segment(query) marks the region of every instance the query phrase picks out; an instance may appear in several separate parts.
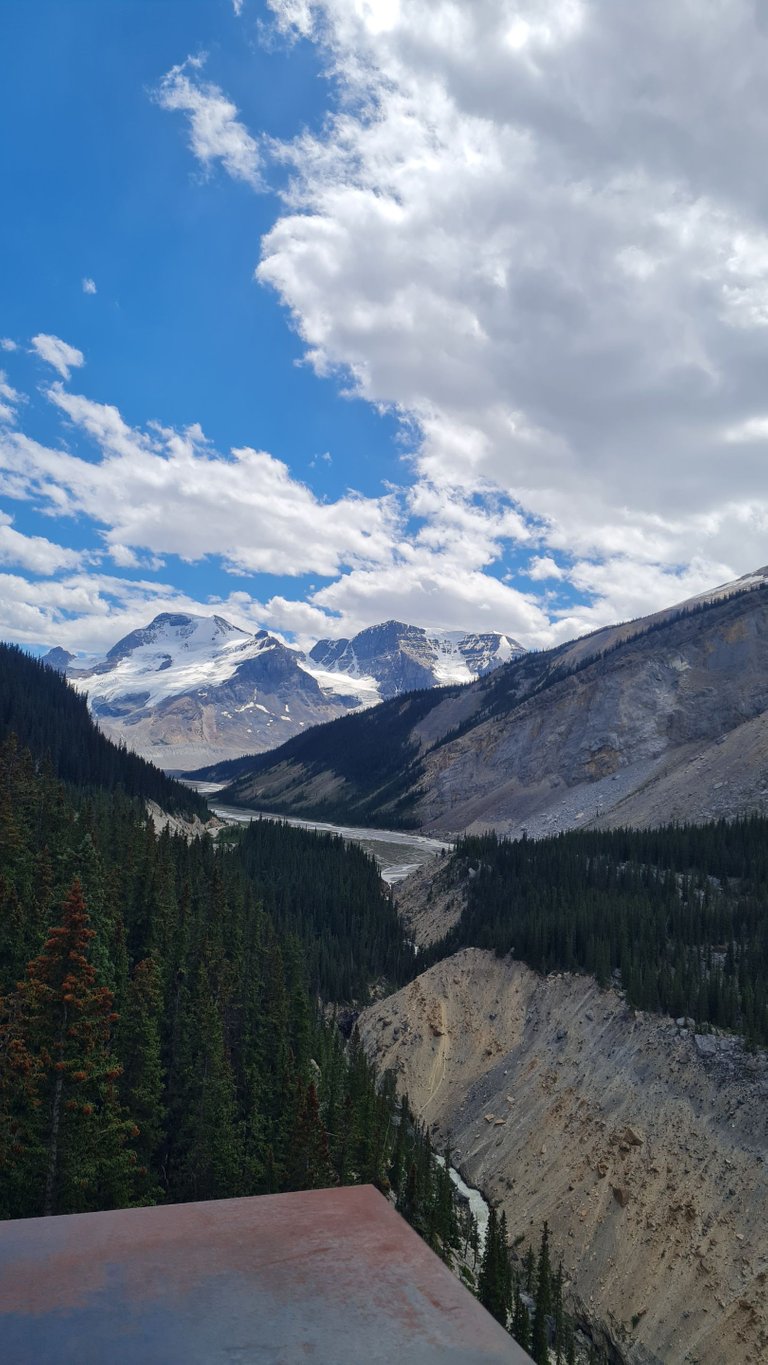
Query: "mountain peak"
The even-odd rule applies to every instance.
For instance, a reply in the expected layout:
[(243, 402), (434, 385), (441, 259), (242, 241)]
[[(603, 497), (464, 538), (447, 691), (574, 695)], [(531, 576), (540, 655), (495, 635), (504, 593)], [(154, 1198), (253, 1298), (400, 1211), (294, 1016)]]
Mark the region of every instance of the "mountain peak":
[(51, 649), (42, 657), (41, 662), (58, 672), (65, 673), (68, 666), (74, 659), (74, 655), (62, 647), (56, 646)]

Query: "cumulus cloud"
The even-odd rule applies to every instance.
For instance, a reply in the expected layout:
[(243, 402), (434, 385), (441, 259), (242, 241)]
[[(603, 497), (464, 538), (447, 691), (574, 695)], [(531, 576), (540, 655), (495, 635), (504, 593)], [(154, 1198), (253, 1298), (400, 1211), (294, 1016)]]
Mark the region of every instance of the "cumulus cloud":
[[(70, 617), (50, 615), (48, 634), (33, 637), (91, 649), (109, 608), (118, 628), (168, 599), (169, 587), (144, 588), (126, 604), (96, 590), (108, 580), (93, 563), (108, 556), (119, 570), (158, 573), (169, 554), (194, 563), (210, 559), (240, 575), (316, 575), (320, 580), (300, 602), (279, 594), (265, 600), (236, 593), (216, 610), (231, 606), (239, 623), (301, 636), (352, 633), (378, 619), (399, 616), (419, 624), (461, 628), (485, 626), (542, 639), (548, 628), (548, 618), (533, 598), (485, 570), (499, 560), (504, 544), (529, 545), (533, 533), (514, 505), (494, 490), (466, 498), (458, 488), (449, 495), (424, 479), (411, 487), (385, 489), (379, 497), (363, 497), (352, 490), (323, 502), (271, 454), (248, 447), (218, 453), (197, 424), (179, 432), (154, 421), (141, 430), (129, 425), (115, 406), (75, 394), (56, 381), (44, 392), (66, 426), (67, 443), (44, 445), (17, 427), (0, 433), (0, 490), (52, 517), (86, 518), (100, 529), (104, 548), (100, 555), (89, 555), (95, 595), (79, 608), (87, 573), (68, 579), (73, 622), (65, 637), (50, 631)], [(0, 559), (38, 573), (86, 569), (85, 559), (40, 537), (23, 539), (7, 522), (0, 529)], [(41, 629), (41, 618), (9, 605), (3, 625), (19, 631), (31, 619)], [(35, 589), (30, 601), (43, 605)], [(51, 610), (62, 595), (57, 588)]]
[[(378, 0), (269, 0), (280, 28), (318, 43), (341, 96), (324, 129), (273, 149), (292, 172), (283, 213), (265, 239), (257, 278), (277, 291), (290, 312), (318, 374), (342, 374), (356, 392), (407, 417), (418, 437), (412, 465), (417, 481), (466, 496), (491, 485), (510, 498), (547, 550), (563, 551), (583, 567), (564, 574), (602, 610), (632, 614), (635, 584), (643, 581), (653, 607), (673, 600), (686, 581), (744, 571), (765, 559), (766, 520), (764, 378), (768, 352), (768, 203), (762, 174), (766, 129), (763, 75), (768, 54), (768, 28), (750, 0), (708, 7), (705, 24), (695, 6), (671, 7), (660, 0), (635, 8), (597, 0)], [(609, 595), (604, 567), (621, 576)]]
[(82, 289), (85, 294), (94, 295), (97, 293), (97, 287), (94, 280), (89, 277), (84, 277), (82, 280)]
[(286, 465), (266, 452), (243, 446), (223, 456), (211, 447), (198, 426), (180, 433), (157, 425), (145, 432), (128, 427), (116, 407), (72, 394), (56, 383), (47, 395), (75, 428), (94, 440), (101, 458), (96, 460), (40, 444), (19, 431), (6, 433), (0, 441), (0, 469), (15, 481), (16, 496), (28, 497), (50, 514), (85, 515), (104, 527), (104, 542), (120, 565), (136, 564), (135, 550), (155, 555), (175, 554), (191, 562), (216, 554), (233, 570), (255, 573), (336, 575), (345, 566), (366, 566), (386, 562), (392, 556), (398, 514), (390, 496), (372, 500), (350, 491), (334, 501), (320, 502), (307, 486), (293, 478)]
[(17, 343), (13, 339), (5, 337), (7, 338), (0, 338), (0, 349), (7, 352), (12, 352), (18, 349)]
[(238, 109), (216, 85), (202, 80), (201, 73), (205, 58), (190, 56), (182, 63), (172, 68), (162, 79), (154, 97), (163, 109), (185, 113), (189, 120), (189, 145), (196, 158), (207, 168), (218, 160), (230, 176), (257, 188), (261, 186), (261, 157), (258, 144), (238, 118)]
[(551, 556), (535, 556), (531, 561), (526, 571), (526, 576), (535, 581), (560, 580), (564, 577), (564, 571)]
[[(163, 556), (216, 557), (238, 573), (307, 573), (322, 579), (297, 601), (284, 592), (230, 599), (237, 620), (306, 635), (347, 633), (387, 616), (460, 628), (486, 623), (540, 645), (669, 604), (763, 563), (768, 530), (766, 368), (768, 360), (768, 197), (763, 176), (768, 25), (751, 0), (696, 7), (653, 0), (635, 7), (599, 0), (268, 0), (279, 30), (316, 43), (336, 90), (326, 122), (283, 143), (252, 135), (226, 93), (204, 79), (202, 58), (190, 58), (165, 75), (155, 97), (164, 108), (185, 114), (194, 156), (259, 190), (268, 158), (288, 172), (279, 217), (263, 241), (258, 277), (288, 309), (314, 370), (400, 417), (404, 434), (403, 487), (364, 499), (351, 492), (324, 502), (276, 457), (251, 446), (219, 453), (199, 429), (131, 428), (115, 408), (53, 386), (49, 395), (72, 437), (95, 442), (97, 459), (36, 442), (19, 431), (2, 435), (2, 488), (52, 514), (86, 515), (101, 527), (106, 549), (122, 572), (157, 571)], [(113, 592), (101, 582), (88, 620), (145, 618), (157, 585)], [(74, 573), (67, 581), (71, 614), (87, 579)]]
[[(522, 637), (530, 644), (553, 638), (550, 622), (539, 600), (532, 594), (524, 594), (477, 568), (468, 570), (455, 555), (416, 554), (404, 561), (372, 571), (354, 570), (310, 594), (308, 605), (325, 613), (333, 628), (330, 633), (335, 634), (354, 632), (372, 623), (393, 618), (417, 625), (449, 629), (500, 630)], [(274, 613), (278, 602), (270, 603)]]
[[(174, 610), (210, 613), (211, 607), (184, 594), (171, 584), (143, 579), (118, 578), (93, 571), (61, 573), (58, 577), (28, 578), (19, 573), (0, 573), (0, 600), (3, 604), (2, 638), (26, 644), (60, 645), (74, 652), (103, 653), (122, 635), (144, 624), (162, 610)], [(239, 603), (233, 619), (247, 627), (245, 603)], [(229, 604), (214, 608), (226, 614)]]
[(71, 569), (80, 565), (84, 557), (81, 552), (58, 545), (43, 537), (37, 536), (28, 536), (18, 531), (13, 527), (11, 517), (0, 511), (0, 564), (11, 565), (38, 574), (47, 575), (63, 569)]
[(68, 381), (72, 369), (82, 367), (85, 363), (85, 357), (80, 350), (53, 335), (40, 333), (31, 339), (31, 345), (35, 353), (43, 360), (54, 368), (64, 379)]

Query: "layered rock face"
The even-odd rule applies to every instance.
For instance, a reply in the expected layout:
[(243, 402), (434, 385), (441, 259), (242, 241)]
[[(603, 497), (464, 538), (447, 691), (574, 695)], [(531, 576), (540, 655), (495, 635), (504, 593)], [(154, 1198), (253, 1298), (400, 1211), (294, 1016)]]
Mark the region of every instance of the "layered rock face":
[(537, 1241), (543, 1221), (549, 1221), (555, 1258), (561, 1257), (574, 1295), (590, 1322), (604, 1324), (629, 1365), (757, 1365), (768, 1358), (768, 1158), (768, 1058), (746, 1054), (737, 1039), (695, 1036), (680, 1022), (629, 1011), (616, 991), (603, 991), (588, 977), (562, 975), (540, 978), (519, 962), (470, 948), (436, 965), (398, 993), (366, 1010), (359, 1021), (363, 1042), (380, 1069), (391, 1068), (421, 1119), (432, 1126), (438, 1143), (451, 1135), (456, 1163), (467, 1181), (505, 1208), (511, 1236)]

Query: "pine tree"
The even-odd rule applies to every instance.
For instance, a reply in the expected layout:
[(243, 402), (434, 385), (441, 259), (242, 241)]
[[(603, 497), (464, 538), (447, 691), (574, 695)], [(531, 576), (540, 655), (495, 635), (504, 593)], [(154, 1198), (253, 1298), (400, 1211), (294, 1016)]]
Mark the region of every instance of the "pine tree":
[(531, 1331), (529, 1311), (521, 1295), (519, 1284), (517, 1284), (515, 1291), (511, 1333), (523, 1350), (530, 1352), (531, 1346)]
[(197, 969), (193, 992), (185, 996), (180, 1031), (178, 1092), (176, 1096), (176, 1130), (170, 1133), (169, 1190), (176, 1200), (192, 1200), (234, 1197), (243, 1193), (243, 1126), (239, 1117), (234, 1077), (225, 1044), (223, 1023), (216, 991), (216, 973), (213, 961), (207, 956)]
[(314, 1083), (309, 1083), (298, 1106), (298, 1119), (291, 1147), (291, 1162), (288, 1187), (296, 1190), (325, 1188), (335, 1183), (335, 1176), (329, 1152), (328, 1137), (320, 1116), (318, 1097)]
[(548, 1224), (544, 1222), (537, 1264), (535, 1305), (532, 1335), (532, 1354), (536, 1365), (549, 1365), (548, 1356), (548, 1322), (552, 1309), (551, 1267), (549, 1253), (549, 1243)]
[(478, 1296), (481, 1302), (500, 1323), (506, 1327), (509, 1314), (509, 1280), (508, 1253), (506, 1245), (502, 1240), (502, 1226), (496, 1210), (493, 1206), (490, 1210), (483, 1258), (478, 1283)]
[(553, 1289), (554, 1339), (554, 1344), (556, 1356), (556, 1365), (564, 1365), (566, 1350), (566, 1329), (563, 1296), (563, 1271), (562, 1260), (558, 1265), (558, 1270), (554, 1280)]
[[(117, 1081), (122, 1071), (111, 1050), (111, 1033), (116, 1020), (111, 991), (97, 983), (89, 952), (94, 933), (90, 928), (80, 883), (75, 879), (63, 907), (61, 923), (50, 930), (41, 954), (30, 962), (26, 976), (5, 1008), (0, 1047), (5, 1075), (3, 1127), (13, 1135), (12, 1147), (23, 1147), (18, 1166), (30, 1180), (28, 1212), (59, 1213), (128, 1205), (136, 1195), (135, 1155), (126, 1145), (138, 1132), (118, 1101)], [(15, 1078), (23, 1078), (17, 1105), (8, 1106), (8, 1091)]]
[(123, 1069), (120, 1087), (125, 1106), (139, 1129), (134, 1145), (139, 1163), (139, 1176), (146, 1184), (146, 1198), (151, 1199), (154, 1186), (155, 1161), (164, 1135), (166, 1114), (164, 1102), (165, 1078), (162, 1062), (160, 1029), (163, 1001), (159, 971), (153, 959), (147, 958), (136, 964), (126, 994), (126, 1002), (118, 1025), (117, 1042)]
[(533, 1295), (535, 1286), (536, 1262), (536, 1257), (532, 1247), (529, 1245), (526, 1251), (523, 1263), (525, 1290), (529, 1295)]

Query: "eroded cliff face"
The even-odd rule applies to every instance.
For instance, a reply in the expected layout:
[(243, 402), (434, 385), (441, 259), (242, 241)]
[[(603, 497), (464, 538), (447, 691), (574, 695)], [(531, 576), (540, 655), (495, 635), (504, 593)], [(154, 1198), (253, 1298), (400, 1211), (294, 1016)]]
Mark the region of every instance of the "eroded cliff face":
[(546, 1218), (575, 1295), (591, 1320), (605, 1323), (631, 1365), (758, 1365), (768, 1359), (768, 1059), (747, 1055), (736, 1040), (694, 1036), (683, 1024), (628, 1010), (621, 996), (577, 975), (539, 977), (519, 962), (469, 948), (436, 965), (404, 989), (366, 1011), (359, 1022), (364, 1043), (381, 1068), (393, 1067), (399, 1086), (441, 1141), (451, 1134), (456, 1162), (467, 1180), (505, 1207), (511, 1234), (536, 1239)]
[[(467, 733), (425, 755), (417, 812), (422, 826), (432, 830), (482, 830), (491, 827), (502, 833), (540, 835), (592, 824), (647, 826), (679, 819), (698, 821), (768, 809), (764, 759), (768, 756), (768, 591), (747, 593), (609, 648), (613, 651), (472, 727)], [(578, 663), (567, 651), (560, 660), (562, 668)], [(428, 718), (434, 727), (438, 712)]]

